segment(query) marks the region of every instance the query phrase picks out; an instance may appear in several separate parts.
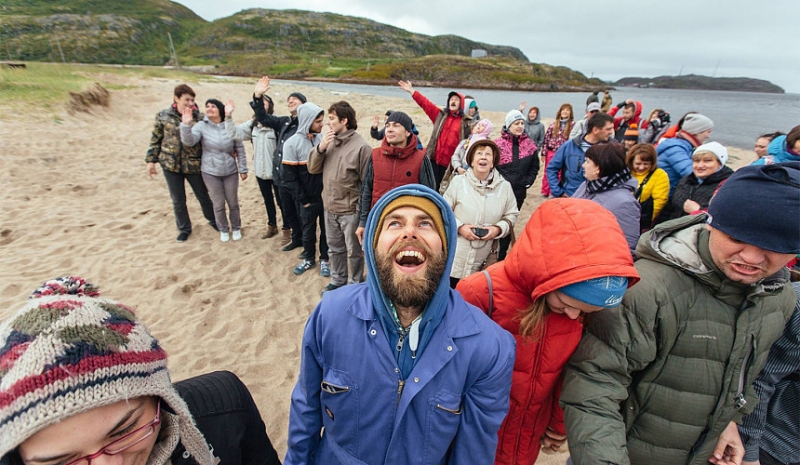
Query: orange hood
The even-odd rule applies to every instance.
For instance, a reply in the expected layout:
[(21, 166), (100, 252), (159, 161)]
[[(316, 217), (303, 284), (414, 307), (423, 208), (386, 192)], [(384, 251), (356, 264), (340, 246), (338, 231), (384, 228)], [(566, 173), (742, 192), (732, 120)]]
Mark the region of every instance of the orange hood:
[(573, 283), (604, 276), (616, 276), (627, 277), (629, 287), (640, 279), (634, 265), (626, 239), (615, 217), (608, 210), (591, 200), (566, 198), (547, 200), (535, 210), (504, 262), (504, 269), (509, 279), (519, 289), (532, 289), (531, 297), (532, 301), (552, 291)]

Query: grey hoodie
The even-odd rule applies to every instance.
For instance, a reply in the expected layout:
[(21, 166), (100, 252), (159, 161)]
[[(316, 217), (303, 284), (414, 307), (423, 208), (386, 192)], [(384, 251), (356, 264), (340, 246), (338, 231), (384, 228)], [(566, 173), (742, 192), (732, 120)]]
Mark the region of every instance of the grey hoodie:
[(283, 147), (283, 182), (294, 192), (297, 199), (303, 204), (321, 202), (322, 174), (313, 175), (308, 172), (307, 168), (308, 156), (311, 150), (321, 142), (322, 137), (320, 133), (310, 134), (309, 130), (313, 122), (324, 111), (320, 107), (308, 101), (297, 108), (298, 126), (297, 132), (286, 141)]
[(540, 115), (537, 111), (537, 117), (533, 120), (529, 120), (526, 116), (525, 121), (525, 132), (530, 139), (534, 141), (539, 150), (543, 147), (543, 143), (545, 134), (545, 129), (544, 125), (540, 121)]

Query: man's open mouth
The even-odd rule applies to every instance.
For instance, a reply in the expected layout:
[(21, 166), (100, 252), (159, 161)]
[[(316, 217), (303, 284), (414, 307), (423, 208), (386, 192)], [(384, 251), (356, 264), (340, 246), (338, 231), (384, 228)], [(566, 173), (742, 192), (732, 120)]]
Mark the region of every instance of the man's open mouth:
[(396, 253), (395, 258), (395, 262), (402, 267), (415, 267), (420, 265), (424, 263), (426, 259), (425, 255), (421, 252), (413, 250), (404, 250)]

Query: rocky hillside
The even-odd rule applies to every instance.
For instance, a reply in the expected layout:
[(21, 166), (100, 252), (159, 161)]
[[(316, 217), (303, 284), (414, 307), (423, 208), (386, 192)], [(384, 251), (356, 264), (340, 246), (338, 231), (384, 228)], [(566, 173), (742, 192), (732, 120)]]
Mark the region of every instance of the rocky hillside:
[(652, 78), (628, 77), (618, 80), (614, 85), (623, 86), (649, 87), (671, 89), (686, 89), (732, 91), (774, 93), (785, 93), (784, 89), (766, 80), (738, 77), (734, 78), (722, 77), (712, 77), (690, 74), (682, 76), (660, 76)]
[[(237, 75), (267, 75), (285, 78), (343, 79), (363, 82), (386, 83), (402, 78), (442, 85), (533, 90), (589, 90), (603, 86), (602, 82), (567, 68), (531, 63), (518, 48), (480, 43), (455, 35), (427, 36), (366, 19), (333, 14), (293, 10), (250, 9), (209, 23), (182, 5), (166, 0), (52, 0), (48, 1), (2, 0), (0, 4), (0, 43), (5, 45), (0, 54), (9, 60), (61, 62), (92, 63), (159, 65), (172, 64), (167, 33), (172, 34), (180, 65), (203, 66), (215, 73)], [(468, 59), (473, 49), (487, 50), (488, 58)]]

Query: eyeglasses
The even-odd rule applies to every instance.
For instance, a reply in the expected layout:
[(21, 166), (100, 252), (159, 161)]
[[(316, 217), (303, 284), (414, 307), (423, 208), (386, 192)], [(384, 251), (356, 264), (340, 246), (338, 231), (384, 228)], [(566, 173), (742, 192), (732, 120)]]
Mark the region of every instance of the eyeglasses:
[(116, 455), (125, 451), (142, 442), (153, 434), (161, 421), (160, 410), (160, 401), (157, 405), (157, 410), (155, 418), (147, 424), (133, 431), (110, 443), (95, 453), (78, 458), (65, 464), (66, 465), (90, 465), (92, 461), (103, 455)]

